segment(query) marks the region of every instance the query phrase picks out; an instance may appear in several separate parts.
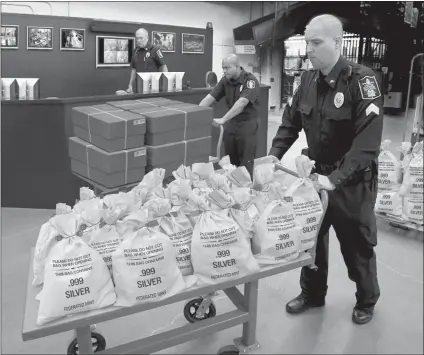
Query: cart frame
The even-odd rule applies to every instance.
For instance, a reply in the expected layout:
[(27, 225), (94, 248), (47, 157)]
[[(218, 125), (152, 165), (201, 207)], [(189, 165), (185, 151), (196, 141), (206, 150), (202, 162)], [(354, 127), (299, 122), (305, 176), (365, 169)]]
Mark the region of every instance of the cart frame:
[[(32, 287), (33, 273), (32, 264), (34, 248), (31, 252), (29, 274), (27, 285), (26, 298), (22, 335), (24, 342), (72, 330), (76, 330), (79, 354), (93, 354), (90, 325), (115, 319), (146, 311), (181, 301), (213, 294), (222, 289), (237, 309), (220, 315), (131, 342), (98, 352), (100, 354), (147, 354), (175, 346), (197, 338), (206, 336), (215, 332), (243, 324), (242, 336), (234, 340), (235, 345), (240, 353), (248, 353), (260, 347), (256, 337), (258, 294), (258, 283), (261, 279), (306, 266), (313, 268), (315, 260), (315, 249), (320, 228), (328, 206), (328, 192), (323, 189), (320, 193), (323, 207), (323, 213), (317, 231), (315, 246), (312, 250), (300, 253), (299, 257), (293, 261), (271, 266), (261, 267), (259, 272), (234, 280), (219, 283), (219, 284), (201, 287), (197, 286), (161, 301), (156, 302), (139, 304), (131, 307), (121, 307), (111, 306), (99, 310), (80, 313), (48, 323), (42, 326), (36, 324), (38, 309), (38, 302), (34, 298), (43, 286)], [(276, 168), (298, 177), (295, 172), (280, 165), (276, 164)], [(237, 286), (244, 285), (244, 295), (239, 291)]]

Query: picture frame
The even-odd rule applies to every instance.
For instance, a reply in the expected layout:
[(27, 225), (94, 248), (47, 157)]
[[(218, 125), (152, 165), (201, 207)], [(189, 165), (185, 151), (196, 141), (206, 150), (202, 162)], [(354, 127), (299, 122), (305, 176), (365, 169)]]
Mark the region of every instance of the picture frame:
[(60, 28), (60, 51), (85, 51), (85, 29), (65, 28)]
[(1, 37), (0, 41), (1, 45), (1, 49), (19, 49), (19, 25), (1, 25)]
[(172, 32), (152, 31), (152, 44), (159, 47), (162, 52), (176, 52), (176, 33)]
[(27, 27), (27, 50), (53, 50), (53, 27), (28, 26)]
[(135, 37), (106, 36), (102, 35), (103, 36), (96, 36), (96, 68), (113, 67), (126, 67), (130, 66), (135, 47)]
[(204, 54), (205, 40), (205, 35), (182, 33), (182, 54)]

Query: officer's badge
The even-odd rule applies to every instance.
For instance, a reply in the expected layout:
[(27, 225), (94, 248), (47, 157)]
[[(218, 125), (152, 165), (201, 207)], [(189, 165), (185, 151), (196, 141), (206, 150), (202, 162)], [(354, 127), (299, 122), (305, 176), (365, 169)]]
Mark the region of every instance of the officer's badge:
[(359, 85), (361, 93), (362, 99), (373, 99), (377, 98), (381, 96), (381, 93), (375, 76), (365, 76), (359, 80)]
[(336, 108), (340, 108), (343, 105), (344, 101), (344, 94), (340, 92), (336, 93), (336, 94), (334, 98), (334, 104)]
[(255, 81), (253, 80), (248, 80), (247, 83), (247, 87), (250, 89), (254, 89), (255, 87)]
[(157, 50), (157, 54), (159, 58), (163, 58), (163, 55), (160, 50)]
[(147, 52), (146, 54), (146, 58), (149, 58), (150, 56), (150, 52)]
[(241, 93), (243, 89), (243, 85), (241, 85), (240, 87), (240, 91)]

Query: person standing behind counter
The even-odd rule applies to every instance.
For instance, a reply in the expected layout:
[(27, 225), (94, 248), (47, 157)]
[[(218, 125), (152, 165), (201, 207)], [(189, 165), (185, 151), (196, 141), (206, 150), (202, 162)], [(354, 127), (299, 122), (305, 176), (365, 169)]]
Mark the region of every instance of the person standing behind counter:
[(260, 92), (260, 84), (253, 74), (245, 71), (240, 65), (238, 57), (233, 53), (223, 60), (222, 65), (224, 76), (207, 96), (198, 105), (208, 107), (221, 99), (225, 96), (229, 111), (220, 119), (216, 118), (213, 122), (214, 126), (224, 125), (224, 133), (223, 140), (226, 154), (229, 155), (231, 163), (236, 166), (245, 166), (251, 175), (253, 174), (253, 164), (255, 156), (257, 136), (259, 121), (257, 107), (259, 103), (258, 99)]
[(135, 32), (136, 42), (136, 48), (133, 54), (131, 64), (132, 69), (129, 83), (127, 93), (133, 93), (133, 87), (136, 77), (136, 72), (168, 72), (168, 69), (163, 59), (163, 55), (159, 47), (152, 45), (149, 41), (149, 36), (147, 30), (143, 28), (141, 28)]

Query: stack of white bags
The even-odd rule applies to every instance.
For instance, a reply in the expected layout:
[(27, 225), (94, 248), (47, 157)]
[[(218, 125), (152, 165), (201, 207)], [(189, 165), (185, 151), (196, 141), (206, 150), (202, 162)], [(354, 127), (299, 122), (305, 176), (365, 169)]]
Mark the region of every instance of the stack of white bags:
[(319, 195), (308, 178), (299, 178), (290, 186), (284, 186), (285, 174), (275, 172), (274, 164), (265, 158), (255, 168), (253, 183), (245, 167), (233, 167), (226, 156), (220, 163), (222, 170), (214, 171), (212, 164), (198, 163), (191, 167), (182, 166), (173, 173), (175, 180), (163, 188), (164, 169), (156, 169), (147, 174), (137, 187), (126, 193), (118, 193), (99, 198), (89, 189), (81, 188), (80, 201), (72, 208), (63, 204), (57, 204), (56, 215), (41, 227), (33, 259), (34, 286), (44, 285), (37, 298), (40, 302), (37, 324), (41, 325), (65, 316), (110, 306), (130, 306), (141, 303), (158, 301), (197, 285), (209, 285), (236, 279), (259, 271), (261, 266), (274, 265), (295, 260), (300, 254), (314, 246), (323, 211)]
[(395, 218), (402, 222), (411, 222), (419, 225), (423, 225), (423, 195), (424, 191), (423, 184), (423, 142), (418, 142), (412, 147), (410, 142), (404, 142), (399, 149), (404, 156), (403, 160), (399, 162), (397, 158), (388, 149), (391, 141), (387, 140), (382, 143), (381, 150), (378, 161), (379, 165), (378, 188), (377, 200), (375, 208), (376, 212), (382, 213)]

